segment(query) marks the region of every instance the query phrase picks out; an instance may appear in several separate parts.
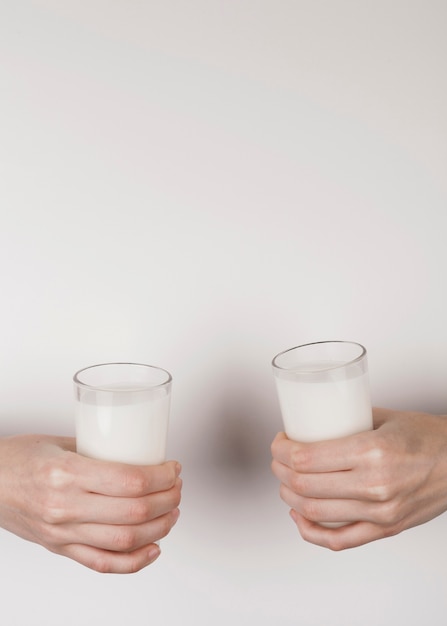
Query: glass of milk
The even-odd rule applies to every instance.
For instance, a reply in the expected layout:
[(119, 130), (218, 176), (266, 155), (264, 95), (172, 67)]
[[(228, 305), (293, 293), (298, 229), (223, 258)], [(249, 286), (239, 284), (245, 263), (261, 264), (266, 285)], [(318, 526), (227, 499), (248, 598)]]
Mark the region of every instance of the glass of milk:
[(272, 366), (286, 435), (294, 441), (310, 442), (337, 438), (372, 429), (373, 425), (368, 375), (367, 356), (366, 349), (358, 343), (345, 341), (326, 341), (302, 345), (282, 352), (273, 359)]
[[(339, 438), (372, 429), (373, 425), (368, 375), (367, 356), (366, 349), (358, 343), (343, 341), (325, 341), (298, 346), (280, 353), (273, 359), (272, 364), (285, 432), (289, 439), (302, 442), (312, 442)], [(337, 521), (320, 524), (333, 529), (342, 526), (347, 522)]]
[(149, 365), (130, 363), (108, 363), (88, 367), (77, 372), (73, 377), (75, 397), (76, 441), (78, 453), (98, 459), (134, 464), (147, 465), (160, 464), (166, 460), (166, 449), (172, 381), (170, 373), (163, 369)]

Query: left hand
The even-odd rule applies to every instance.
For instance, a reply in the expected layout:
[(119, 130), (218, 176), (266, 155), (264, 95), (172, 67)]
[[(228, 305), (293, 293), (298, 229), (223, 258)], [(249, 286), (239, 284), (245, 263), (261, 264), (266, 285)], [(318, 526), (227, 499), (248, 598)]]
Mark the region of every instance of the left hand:
[[(283, 433), (278, 434), (272, 444), (272, 471), (281, 482), (280, 495), (291, 508), (291, 515), (304, 539), (318, 545), (337, 550), (349, 548), (392, 535), (427, 521), (447, 510), (447, 416), (374, 409), (374, 430), (335, 440), (310, 443), (293, 442)], [(343, 522), (348, 523), (338, 528), (328, 528), (320, 524), (329, 522)]]

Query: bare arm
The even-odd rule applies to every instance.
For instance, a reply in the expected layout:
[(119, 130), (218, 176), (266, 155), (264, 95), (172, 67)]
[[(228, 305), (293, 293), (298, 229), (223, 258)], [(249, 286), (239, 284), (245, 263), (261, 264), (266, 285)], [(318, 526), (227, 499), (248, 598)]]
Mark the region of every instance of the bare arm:
[(73, 438), (54, 437), (43, 435), (27, 435), (0, 439), (0, 526), (27, 540), (33, 541), (56, 553), (73, 559), (88, 567), (101, 572), (129, 573), (137, 571), (151, 563), (158, 557), (160, 550), (154, 542), (167, 535), (178, 518), (181, 487), (180, 465), (173, 461), (156, 466), (135, 466), (94, 460), (75, 454), (75, 442)]
[[(278, 434), (272, 444), (272, 470), (281, 483), (280, 491), (282, 499), (291, 507), (291, 515), (304, 539), (316, 544), (337, 550), (358, 546), (374, 540), (397, 534), (406, 529), (426, 522), (447, 510), (447, 416), (374, 409), (375, 430), (336, 440), (305, 444), (290, 441), (283, 433)], [(350, 524), (339, 528), (327, 528), (320, 525), (325, 522), (347, 522)]]

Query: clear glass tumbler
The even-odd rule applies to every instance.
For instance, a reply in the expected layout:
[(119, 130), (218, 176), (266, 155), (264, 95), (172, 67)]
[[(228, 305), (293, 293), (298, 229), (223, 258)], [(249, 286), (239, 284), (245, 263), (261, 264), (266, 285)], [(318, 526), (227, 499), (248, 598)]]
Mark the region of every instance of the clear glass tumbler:
[(365, 348), (358, 343), (347, 341), (324, 341), (298, 346), (287, 350), (274, 357), (272, 364), (285, 432), (290, 439), (303, 442), (310, 442), (337, 438), (372, 429), (372, 413), (368, 374), (367, 353)]
[(81, 454), (94, 458), (133, 464), (153, 465), (166, 461), (166, 451), (172, 380), (170, 373), (163, 369), (149, 365), (132, 363), (108, 363), (88, 367), (77, 372), (74, 376), (76, 435), (77, 451)]

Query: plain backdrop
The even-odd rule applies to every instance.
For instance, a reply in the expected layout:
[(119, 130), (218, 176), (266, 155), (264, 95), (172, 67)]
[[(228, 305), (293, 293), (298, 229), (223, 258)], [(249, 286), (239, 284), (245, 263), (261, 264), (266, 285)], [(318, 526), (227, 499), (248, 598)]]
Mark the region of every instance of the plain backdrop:
[(0, 435), (28, 432), (73, 434), (72, 375), (83, 366), (110, 361), (137, 361), (165, 367), (174, 379), (168, 456), (182, 461), (184, 485), (181, 519), (162, 545), (162, 555), (154, 565), (133, 576), (101, 575), (0, 530), (1, 623), (6, 626), (160, 624), (227, 624), (347, 626), (444, 625), (447, 613), (446, 516), (395, 537), (339, 554), (302, 542), (278, 494), (278, 485), (270, 473), (270, 442), (282, 425), (269, 362), (278, 351), (309, 341), (344, 339), (362, 342), (368, 349), (373, 403), (394, 408), (447, 413), (447, 301), (445, 291), (447, 206), (447, 4), (442, 0), (248, 0), (244, 1), (0, 0)]

